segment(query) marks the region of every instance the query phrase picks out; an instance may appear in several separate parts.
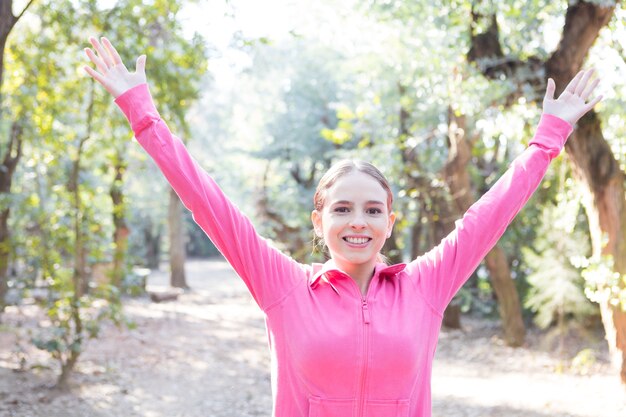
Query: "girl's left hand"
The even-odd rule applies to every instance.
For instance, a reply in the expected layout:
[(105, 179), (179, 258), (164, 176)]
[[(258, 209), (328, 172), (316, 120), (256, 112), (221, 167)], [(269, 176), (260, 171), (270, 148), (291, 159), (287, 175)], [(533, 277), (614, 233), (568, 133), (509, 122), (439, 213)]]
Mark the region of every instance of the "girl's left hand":
[(135, 72), (130, 73), (123, 63), (119, 54), (108, 39), (103, 37), (100, 42), (92, 36), (89, 39), (96, 52), (89, 48), (85, 48), (85, 52), (88, 57), (96, 66), (97, 70), (87, 66), (84, 67), (85, 71), (103, 86), (115, 99), (128, 90), (136, 86), (147, 82), (145, 73), (146, 55), (141, 55), (137, 60)]
[(589, 84), (589, 81), (595, 70), (591, 69), (586, 71), (581, 71), (573, 78), (565, 89), (557, 99), (554, 99), (555, 83), (553, 79), (549, 79), (545, 96), (543, 102), (543, 113), (556, 116), (568, 122), (573, 126), (580, 118), (590, 110), (602, 99), (601, 95), (588, 102), (587, 101), (594, 89), (600, 83), (598, 78)]

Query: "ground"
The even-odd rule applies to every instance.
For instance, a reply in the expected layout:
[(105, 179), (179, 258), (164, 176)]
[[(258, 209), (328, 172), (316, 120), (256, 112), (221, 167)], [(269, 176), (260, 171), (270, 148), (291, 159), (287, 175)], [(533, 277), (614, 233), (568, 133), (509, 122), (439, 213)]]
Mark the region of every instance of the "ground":
[[(125, 300), (125, 314), (137, 324), (135, 331), (106, 325), (100, 338), (89, 343), (72, 378), (70, 392), (60, 393), (50, 389), (55, 380), (56, 364), (29, 343), (28, 330), (34, 328), (41, 315), (34, 306), (9, 307), (0, 328), (0, 417), (102, 417), (125, 416), (223, 417), (271, 416), (269, 362), (263, 317), (242, 283), (222, 260), (190, 261), (187, 266), (188, 281), (193, 290), (182, 295), (177, 301), (153, 303), (147, 297)], [(554, 341), (535, 329), (529, 333), (526, 346), (514, 349), (504, 345), (498, 323), (492, 320), (463, 317), (463, 330), (442, 330), (433, 370), (433, 417), (626, 417), (626, 388), (620, 384), (616, 372), (609, 369), (605, 344), (598, 333), (568, 338), (564, 354), (554, 354)], [(149, 278), (149, 288), (160, 289), (167, 283), (167, 274), (155, 271)], [(592, 358), (572, 367), (572, 356), (586, 348), (594, 349)], [(26, 371), (19, 371), (21, 358)]]

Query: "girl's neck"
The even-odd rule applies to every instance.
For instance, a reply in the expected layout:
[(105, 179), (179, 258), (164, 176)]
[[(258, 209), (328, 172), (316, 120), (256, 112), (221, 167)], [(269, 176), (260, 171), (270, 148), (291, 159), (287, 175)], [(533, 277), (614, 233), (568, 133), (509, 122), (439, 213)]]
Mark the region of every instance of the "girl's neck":
[(344, 264), (335, 260), (335, 265), (341, 270), (349, 275), (355, 282), (359, 288), (362, 296), (365, 297), (370, 283), (375, 271), (376, 261), (368, 262), (364, 264)]

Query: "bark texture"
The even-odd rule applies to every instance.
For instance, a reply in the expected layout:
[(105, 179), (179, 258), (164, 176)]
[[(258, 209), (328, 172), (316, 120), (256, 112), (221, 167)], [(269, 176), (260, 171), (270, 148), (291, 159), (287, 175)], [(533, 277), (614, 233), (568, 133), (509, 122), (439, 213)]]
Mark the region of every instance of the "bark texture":
[(113, 240), (114, 244), (113, 265), (111, 280), (111, 284), (121, 290), (123, 278), (126, 271), (125, 266), (126, 253), (128, 248), (128, 240), (129, 230), (126, 221), (125, 215), (126, 211), (125, 200), (122, 187), (124, 174), (126, 169), (126, 165), (121, 152), (118, 152), (115, 158), (114, 169), (114, 178), (109, 191), (113, 205), (113, 221), (114, 227)]
[(189, 288), (186, 282), (186, 278), (184, 265), (186, 257), (185, 250), (185, 238), (183, 218), (183, 208), (182, 203), (173, 189), (171, 189), (168, 210), (168, 218), (170, 247), (169, 251), (170, 257), (170, 286), (185, 289)]
[(161, 243), (162, 227), (159, 225), (154, 226), (148, 217), (147, 224), (143, 227), (144, 241), (146, 246), (145, 263), (148, 268), (158, 270), (160, 265)]

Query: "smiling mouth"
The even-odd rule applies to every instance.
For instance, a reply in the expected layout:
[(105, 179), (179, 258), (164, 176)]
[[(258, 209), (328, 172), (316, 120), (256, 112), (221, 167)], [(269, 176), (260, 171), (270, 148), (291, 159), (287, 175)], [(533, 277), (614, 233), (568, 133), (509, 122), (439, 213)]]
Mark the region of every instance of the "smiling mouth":
[(371, 238), (365, 237), (342, 237), (344, 238), (342, 239), (348, 243), (358, 245), (362, 245), (372, 240)]

